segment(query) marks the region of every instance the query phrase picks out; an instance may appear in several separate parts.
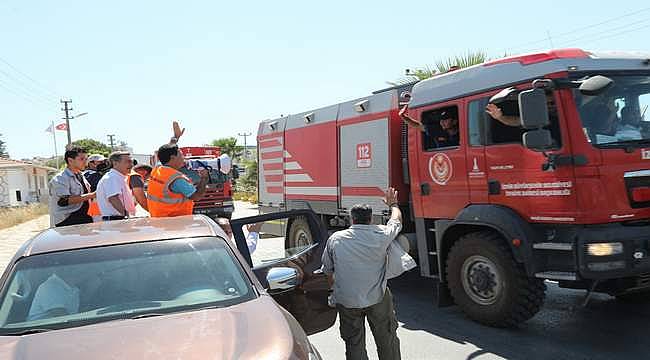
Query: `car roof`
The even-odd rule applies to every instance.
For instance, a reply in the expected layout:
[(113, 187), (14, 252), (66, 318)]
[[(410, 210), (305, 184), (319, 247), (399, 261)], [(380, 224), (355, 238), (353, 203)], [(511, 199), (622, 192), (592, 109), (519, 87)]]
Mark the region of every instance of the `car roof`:
[(51, 228), (40, 233), (23, 246), (22, 253), (17, 255), (21, 257), (51, 252), (114, 245), (170, 239), (212, 236), (219, 236), (226, 239), (225, 233), (214, 221), (203, 215), (188, 215), (184, 216), (165, 218), (134, 218), (125, 220), (101, 222), (79, 225)]

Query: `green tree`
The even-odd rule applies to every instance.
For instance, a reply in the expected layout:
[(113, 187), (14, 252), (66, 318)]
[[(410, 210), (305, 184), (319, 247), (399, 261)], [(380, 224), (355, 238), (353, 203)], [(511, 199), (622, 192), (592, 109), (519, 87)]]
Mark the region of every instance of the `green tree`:
[(2, 134), (0, 134), (0, 158), (9, 158), (9, 156), (6, 145), (5, 141), (2, 138)]
[(460, 68), (464, 68), (483, 63), (486, 61), (490, 60), (486, 52), (480, 50), (476, 51), (468, 51), (466, 54), (453, 56), (440, 60), (434, 62), (435, 66), (426, 66), (414, 69), (413, 70), (407, 69), (407, 76), (397, 79), (399, 80), (387, 82), (392, 85), (401, 85), (430, 78), (447, 72), (455, 67)]
[[(54, 168), (57, 168), (57, 158), (53, 158), (48, 160), (43, 164), (46, 166)], [(59, 168), (61, 168), (65, 167), (65, 161), (63, 160), (63, 156), (58, 156), (58, 162)]]
[(249, 191), (254, 192), (257, 190), (258, 178), (258, 162), (255, 160), (247, 160), (242, 163), (246, 170), (245, 174), (240, 180), (242, 187)]
[(92, 154), (101, 154), (107, 157), (111, 152), (111, 148), (107, 145), (99, 141), (92, 139), (87, 138), (78, 140), (72, 142), (71, 145), (81, 147), (85, 149), (89, 155)]
[(224, 138), (220, 138), (212, 141), (211, 146), (217, 146), (221, 148), (221, 153), (229, 155), (233, 159), (238, 158), (242, 154), (243, 150), (243, 146), (237, 145), (237, 139), (234, 137), (228, 137)]

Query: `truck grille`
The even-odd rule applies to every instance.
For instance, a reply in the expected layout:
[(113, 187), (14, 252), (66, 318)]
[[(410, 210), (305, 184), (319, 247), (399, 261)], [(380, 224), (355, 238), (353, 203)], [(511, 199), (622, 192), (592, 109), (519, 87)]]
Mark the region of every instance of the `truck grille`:
[(642, 288), (650, 287), (650, 273), (646, 273), (648, 274), (643, 274), (637, 277), (637, 287)]
[(635, 201), (633, 197), (633, 190), (637, 188), (650, 188), (650, 170), (643, 170), (630, 172), (625, 173), (624, 178), (625, 183), (629, 201), (632, 208), (641, 208), (650, 207), (650, 201)]

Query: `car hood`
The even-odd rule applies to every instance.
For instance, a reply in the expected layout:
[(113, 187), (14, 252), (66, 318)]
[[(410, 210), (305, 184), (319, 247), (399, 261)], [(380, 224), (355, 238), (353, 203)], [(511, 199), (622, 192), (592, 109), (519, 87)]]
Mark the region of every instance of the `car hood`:
[(113, 321), (74, 328), (57, 330), (21, 336), (0, 336), (0, 359), (70, 359), (219, 359), (307, 359), (309, 348), (306, 337), (293, 318), (276, 304), (269, 296), (263, 295), (256, 299), (230, 307), (180, 313), (142, 319)]

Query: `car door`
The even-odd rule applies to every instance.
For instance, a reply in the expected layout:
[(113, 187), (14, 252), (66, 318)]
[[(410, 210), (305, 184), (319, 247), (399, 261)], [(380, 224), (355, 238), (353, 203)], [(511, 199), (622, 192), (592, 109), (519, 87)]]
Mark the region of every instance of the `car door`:
[[(332, 326), (336, 318), (336, 311), (328, 306), (329, 287), (326, 275), (321, 272), (321, 257), (327, 241), (327, 230), (312, 210), (294, 210), (243, 218), (232, 220), (231, 225), (237, 247), (259, 280), (271, 296), (295, 317), (308, 334), (316, 333)], [(257, 235), (256, 246), (249, 251), (249, 243), (253, 243), (248, 227)]]

